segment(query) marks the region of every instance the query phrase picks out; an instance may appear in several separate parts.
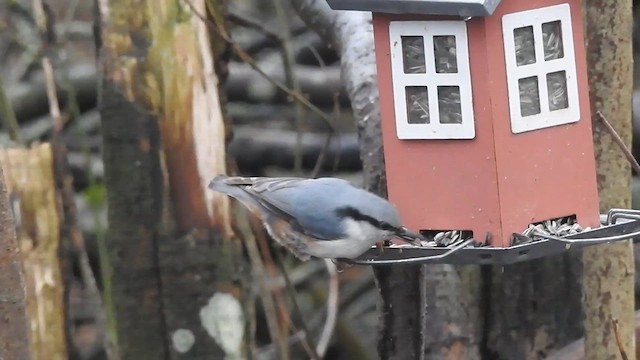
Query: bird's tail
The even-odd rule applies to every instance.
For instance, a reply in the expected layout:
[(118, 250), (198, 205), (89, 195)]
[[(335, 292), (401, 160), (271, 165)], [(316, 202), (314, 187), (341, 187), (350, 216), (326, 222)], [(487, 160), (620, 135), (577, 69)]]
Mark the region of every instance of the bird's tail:
[(219, 191), (219, 189), (222, 189), (226, 187), (226, 181), (229, 177), (228, 176), (223, 174), (219, 174), (212, 179), (209, 184), (208, 187), (213, 190)]
[(237, 185), (240, 185), (233, 181), (234, 177), (230, 177), (222, 174), (214, 177), (214, 179), (209, 183), (208, 187), (212, 190), (220, 192), (236, 198), (241, 197), (245, 197), (248, 195)]
[(217, 175), (208, 185), (209, 189), (226, 194), (236, 199), (251, 210), (255, 211), (261, 208), (258, 202), (248, 193), (242, 188), (248, 184), (244, 181), (239, 181), (244, 178), (238, 177), (231, 177), (224, 175)]

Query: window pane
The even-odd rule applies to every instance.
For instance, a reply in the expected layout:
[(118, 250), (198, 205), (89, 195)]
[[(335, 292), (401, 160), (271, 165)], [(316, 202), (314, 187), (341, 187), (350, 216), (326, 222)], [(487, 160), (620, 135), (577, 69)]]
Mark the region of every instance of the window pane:
[(447, 124), (462, 124), (460, 93), (460, 88), (457, 86), (438, 86), (438, 99), (440, 123)]
[(519, 85), (520, 107), (522, 117), (538, 114), (540, 113), (540, 105), (538, 83), (538, 78), (534, 76), (534, 77), (523, 78), (518, 81)]
[(430, 122), (427, 86), (405, 86), (407, 110), (407, 121), (411, 124), (429, 124)]
[(568, 101), (567, 88), (566, 73), (567, 72), (563, 71), (556, 72), (547, 74), (547, 85), (549, 101), (549, 110), (551, 111), (563, 109), (568, 108)]
[(554, 21), (542, 24), (543, 42), (544, 53), (545, 57), (545, 61), (562, 58), (564, 57), (563, 45), (561, 29), (561, 21)]
[(528, 26), (514, 29), (515, 54), (517, 66), (532, 64), (536, 62), (535, 53), (534, 43), (533, 26)]
[(422, 36), (401, 36), (402, 44), (402, 48), (404, 72), (407, 73), (425, 73), (426, 71), (425, 63), (424, 40)]
[(445, 36), (433, 36), (435, 67), (437, 73), (457, 73), (458, 71), (457, 63), (456, 44), (455, 36), (451, 35)]

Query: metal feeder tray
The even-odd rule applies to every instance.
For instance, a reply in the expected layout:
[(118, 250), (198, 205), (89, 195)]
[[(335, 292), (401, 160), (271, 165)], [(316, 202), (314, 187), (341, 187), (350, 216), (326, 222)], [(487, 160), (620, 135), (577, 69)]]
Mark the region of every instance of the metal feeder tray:
[(539, 233), (535, 234), (536, 239), (519, 234), (513, 234), (521, 239), (529, 240), (529, 242), (504, 248), (489, 246), (473, 246), (476, 240), (470, 239), (453, 246), (432, 246), (424, 247), (412, 246), (384, 247), (382, 252), (374, 247), (355, 259), (339, 259), (347, 263), (362, 265), (424, 264), (490, 264), (505, 265), (534, 259), (557, 254), (573, 249), (578, 249), (593, 245), (608, 243), (640, 237), (640, 210), (620, 209), (612, 209), (605, 215), (601, 215), (601, 227), (561, 237)]

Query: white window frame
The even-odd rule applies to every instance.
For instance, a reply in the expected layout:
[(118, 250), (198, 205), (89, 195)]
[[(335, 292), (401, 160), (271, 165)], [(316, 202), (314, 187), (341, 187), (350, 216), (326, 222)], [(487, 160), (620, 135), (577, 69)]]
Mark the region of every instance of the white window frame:
[[(468, 45), (467, 26), (465, 21), (390, 21), (389, 32), (395, 117), (397, 135), (399, 139), (473, 139), (475, 135), (475, 126), (473, 110)], [(405, 86), (426, 86), (428, 90), (428, 95), (430, 118), (430, 124), (409, 124), (407, 117), (407, 108), (405, 90)], [(460, 90), (462, 124), (440, 124), (437, 86), (458, 86)], [(426, 73), (404, 73), (401, 36), (420, 36), (424, 37)], [(456, 48), (457, 73), (436, 73), (434, 55), (433, 36), (455, 36)]]
[[(570, 4), (561, 4), (542, 8), (504, 15), (502, 19), (503, 34), (510, 113), (512, 133), (519, 133), (577, 122), (580, 118), (580, 108), (577, 79)], [(540, 106), (540, 114), (521, 117), (519, 88), (518, 79), (537, 76)], [(514, 29), (528, 26), (533, 26), (534, 43), (536, 62), (532, 64), (517, 66), (515, 52)], [(542, 24), (560, 20), (564, 55), (562, 58), (545, 61), (543, 43)], [(568, 108), (550, 111), (547, 83), (547, 74), (565, 70), (566, 77)]]

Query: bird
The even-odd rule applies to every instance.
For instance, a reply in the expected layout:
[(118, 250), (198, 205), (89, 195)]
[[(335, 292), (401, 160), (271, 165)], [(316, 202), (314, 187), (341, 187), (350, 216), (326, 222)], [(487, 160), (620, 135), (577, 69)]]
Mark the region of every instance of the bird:
[(332, 177), (313, 178), (285, 177), (246, 177), (218, 175), (209, 184), (210, 189), (235, 198), (253, 214), (259, 218), (270, 236), (300, 260), (307, 261), (312, 257), (330, 259), (354, 259), (381, 242), (397, 238), (413, 245), (419, 246), (422, 236), (409, 230), (401, 224), (398, 210), (387, 200), (366, 190), (356, 187), (346, 180)]

